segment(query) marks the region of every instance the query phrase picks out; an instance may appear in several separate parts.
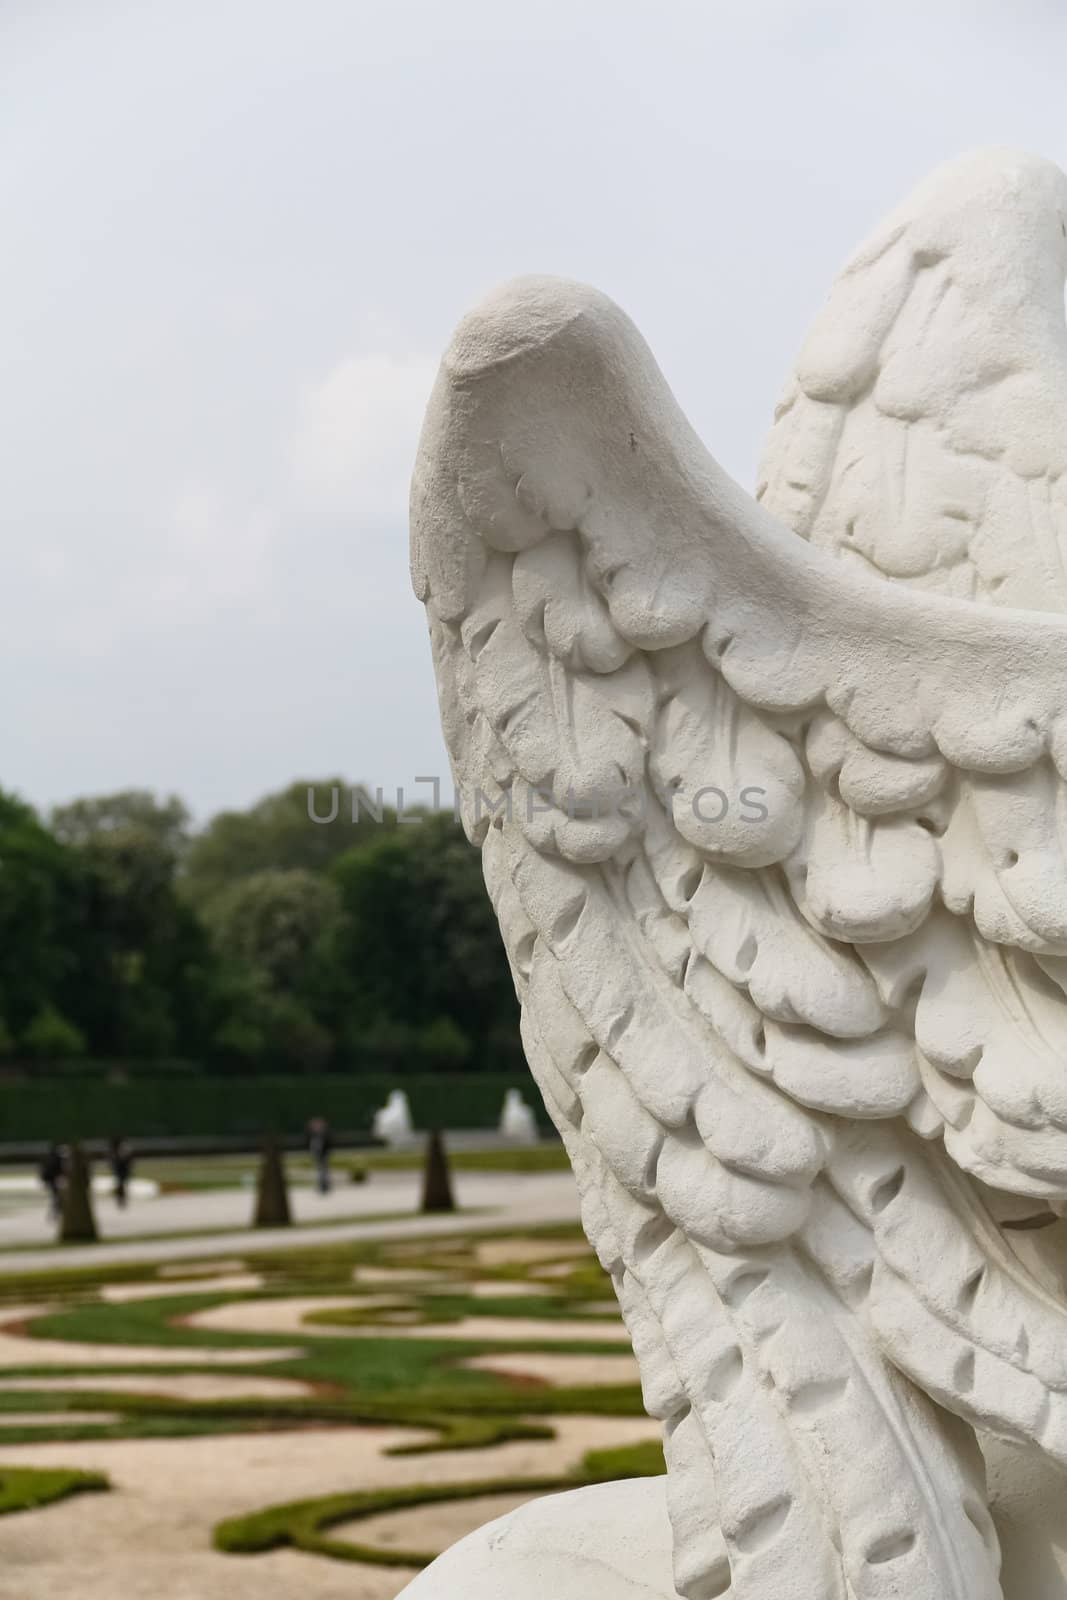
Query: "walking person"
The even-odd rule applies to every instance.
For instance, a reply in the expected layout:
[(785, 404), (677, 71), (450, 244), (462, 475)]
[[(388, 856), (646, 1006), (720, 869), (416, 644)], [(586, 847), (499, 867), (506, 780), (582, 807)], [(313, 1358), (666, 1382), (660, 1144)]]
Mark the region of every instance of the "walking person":
[(322, 1194), (329, 1193), (331, 1186), (331, 1177), (329, 1164), (332, 1147), (332, 1139), (328, 1123), (325, 1118), (315, 1117), (308, 1123), (308, 1145), (315, 1167), (317, 1191)]
[(63, 1184), (65, 1173), (65, 1163), (62, 1150), (57, 1143), (51, 1142), (39, 1166), (39, 1177), (49, 1196), (49, 1215), (52, 1220), (58, 1219), (61, 1210)]
[(109, 1162), (114, 1182), (114, 1197), (118, 1205), (124, 1208), (128, 1201), (128, 1186), (132, 1174), (133, 1158), (131, 1148), (124, 1139), (114, 1136), (109, 1141)]

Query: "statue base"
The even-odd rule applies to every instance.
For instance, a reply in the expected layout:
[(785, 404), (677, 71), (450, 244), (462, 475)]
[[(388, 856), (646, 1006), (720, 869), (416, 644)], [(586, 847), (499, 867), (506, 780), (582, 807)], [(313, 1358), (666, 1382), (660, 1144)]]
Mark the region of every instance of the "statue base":
[(665, 1496), (665, 1477), (613, 1482), (540, 1498), (479, 1529), (453, 1546), (403, 1590), (399, 1600), (591, 1600), (678, 1600), (672, 1578), (672, 1541)]
[[(541, 1498), (482, 1528), (456, 1544), (407, 1586), (398, 1600), (590, 1600), (679, 1600), (672, 1578), (672, 1543), (665, 1498), (665, 1477), (614, 1482)], [(989, 1474), (990, 1503), (1003, 1548), (1002, 1583), (1006, 1600), (1067, 1600), (1067, 1477), (1026, 1448), (987, 1438), (981, 1440)]]

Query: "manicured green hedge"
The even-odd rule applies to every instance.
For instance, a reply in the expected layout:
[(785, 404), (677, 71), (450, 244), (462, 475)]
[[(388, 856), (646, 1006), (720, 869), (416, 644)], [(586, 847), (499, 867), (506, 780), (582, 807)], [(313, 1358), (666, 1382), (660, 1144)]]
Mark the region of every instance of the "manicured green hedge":
[(408, 1095), (417, 1128), (489, 1129), (497, 1126), (506, 1089), (518, 1086), (547, 1129), (537, 1090), (529, 1079), (492, 1074), (372, 1075), (334, 1073), (284, 1077), (139, 1077), (115, 1083), (91, 1076), (31, 1081), (8, 1081), (0, 1085), (0, 1143), (40, 1140), (99, 1139), (118, 1134), (128, 1137), (251, 1135), (298, 1132), (313, 1115), (326, 1116), (336, 1131), (369, 1130), (372, 1118), (391, 1090), (401, 1086)]
[(662, 1475), (667, 1471), (662, 1448), (657, 1440), (587, 1454), (576, 1470), (554, 1478), (501, 1478), (493, 1480), (399, 1486), (383, 1490), (359, 1491), (273, 1506), (219, 1523), (212, 1534), (215, 1548), (224, 1554), (245, 1555), (259, 1554), (288, 1546), (311, 1554), (372, 1565), (424, 1568), (435, 1558), (436, 1552), (413, 1551), (329, 1537), (329, 1529), (343, 1523), (354, 1523), (384, 1513), (505, 1494), (537, 1496), (616, 1479)]
[(0, 1514), (25, 1511), (45, 1506), (75, 1494), (108, 1490), (110, 1481), (102, 1474), (71, 1469), (19, 1467), (0, 1467)]

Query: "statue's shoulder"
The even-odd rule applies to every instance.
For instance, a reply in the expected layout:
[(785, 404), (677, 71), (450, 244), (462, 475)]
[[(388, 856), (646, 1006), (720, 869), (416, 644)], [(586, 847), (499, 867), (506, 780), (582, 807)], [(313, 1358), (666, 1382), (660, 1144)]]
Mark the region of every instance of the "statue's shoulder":
[(672, 1578), (671, 1532), (666, 1508), (665, 1477), (609, 1483), (540, 1498), (477, 1530), (447, 1551), (404, 1590), (400, 1600), (587, 1600), (594, 1593), (598, 1600), (678, 1600)]

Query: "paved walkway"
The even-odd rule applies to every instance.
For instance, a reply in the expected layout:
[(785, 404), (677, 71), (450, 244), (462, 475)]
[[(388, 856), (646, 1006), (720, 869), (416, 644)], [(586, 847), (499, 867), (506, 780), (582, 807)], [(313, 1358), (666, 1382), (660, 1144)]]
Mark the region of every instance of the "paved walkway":
[(254, 1200), (250, 1190), (232, 1189), (162, 1196), (137, 1202), (123, 1212), (109, 1198), (95, 1203), (100, 1242), (94, 1245), (60, 1246), (49, 1243), (55, 1231), (41, 1204), (0, 1215), (0, 1273), (43, 1271), (69, 1266), (191, 1259), (265, 1249), (297, 1248), (322, 1243), (426, 1236), (578, 1221), (578, 1196), (571, 1173), (455, 1173), (452, 1178), (460, 1213), (428, 1217), (417, 1212), (422, 1178), (417, 1172), (375, 1173), (366, 1185), (344, 1185), (324, 1197), (307, 1188), (294, 1187), (289, 1193), (295, 1228), (254, 1230), (248, 1226)]

